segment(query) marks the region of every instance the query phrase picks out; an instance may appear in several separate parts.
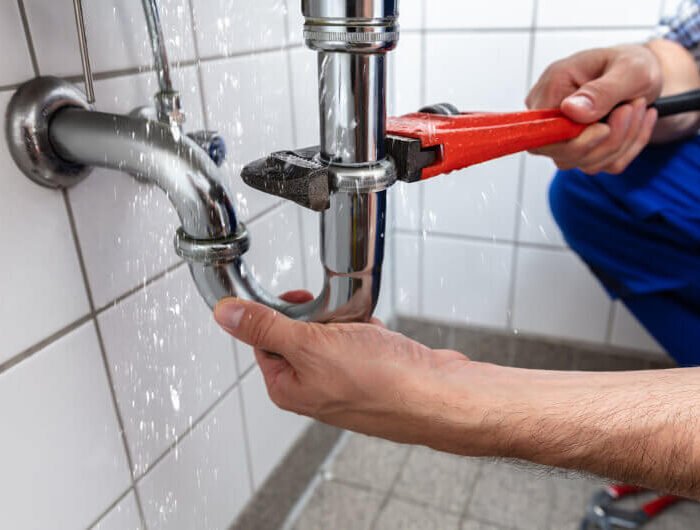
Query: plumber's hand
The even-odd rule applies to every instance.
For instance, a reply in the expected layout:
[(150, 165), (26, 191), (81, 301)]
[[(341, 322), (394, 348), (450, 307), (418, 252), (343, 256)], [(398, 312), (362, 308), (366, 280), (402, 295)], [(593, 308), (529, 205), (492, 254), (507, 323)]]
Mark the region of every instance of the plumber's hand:
[[(318, 324), (297, 322), (261, 305), (230, 298), (220, 301), (215, 310), (215, 318), (222, 327), (237, 339), (253, 346), (271, 398), (280, 408), (312, 417), (329, 424), (405, 443), (433, 444), (430, 438), (450, 439), (447, 433), (438, 434), (442, 422), (452, 407), (448, 404), (447, 389), (456, 385), (462, 390), (473, 377), (471, 368), (481, 363), (472, 363), (463, 355), (454, 351), (432, 350), (399, 334), (389, 331), (377, 324)], [(297, 303), (307, 301), (310, 296), (303, 291), (286, 294), (285, 300)], [(469, 421), (461, 415), (460, 426)]]
[[(581, 168), (585, 173), (594, 174), (602, 171), (616, 174), (621, 173), (646, 146), (650, 141), (657, 119), (656, 110), (647, 110), (646, 106), (658, 98), (662, 88), (661, 65), (654, 52), (642, 45), (629, 45), (611, 48), (597, 49), (582, 52), (552, 64), (543, 74), (526, 99), (527, 108), (560, 108), (565, 115), (579, 123), (592, 124), (576, 139), (538, 150), (534, 153), (551, 157), (560, 169)], [(596, 123), (609, 114), (606, 123)], [(627, 102), (614, 110), (615, 106)]]

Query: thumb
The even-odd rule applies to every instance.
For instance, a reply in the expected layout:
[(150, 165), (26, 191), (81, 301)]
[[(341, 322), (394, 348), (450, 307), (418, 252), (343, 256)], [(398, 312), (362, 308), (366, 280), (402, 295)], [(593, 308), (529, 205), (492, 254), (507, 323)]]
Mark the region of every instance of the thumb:
[(618, 104), (631, 101), (644, 94), (644, 87), (641, 83), (637, 84), (623, 69), (613, 67), (602, 76), (581, 86), (575, 93), (563, 100), (561, 107), (563, 113), (575, 121), (586, 124), (597, 122), (609, 114)]
[(263, 305), (234, 298), (227, 298), (220, 301), (215, 308), (214, 315), (216, 322), (235, 338), (258, 349), (287, 356), (292, 355), (300, 351), (307, 337), (309, 330), (307, 325), (293, 320)]

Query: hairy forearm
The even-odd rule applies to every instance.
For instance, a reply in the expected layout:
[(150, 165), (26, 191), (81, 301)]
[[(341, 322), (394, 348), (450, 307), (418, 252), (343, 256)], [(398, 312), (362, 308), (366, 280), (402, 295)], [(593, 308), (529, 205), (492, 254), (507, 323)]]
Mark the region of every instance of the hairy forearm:
[(456, 429), (435, 444), (436, 448), (458, 453), (523, 459), (540, 464), (588, 472), (602, 476), (700, 500), (700, 373), (700, 369), (688, 369), (645, 372), (599, 373), (563, 373), (491, 367), (486, 369), (491, 380), (486, 398), (477, 404), (484, 409), (475, 415), (474, 395), (468, 390), (456, 401), (466, 408), (464, 417), (479, 417), (478, 424), (455, 420)]
[[(662, 39), (649, 42), (646, 46), (654, 53), (660, 63), (663, 79), (662, 96), (673, 95), (693, 90), (700, 89), (700, 72), (694, 58), (686, 49), (674, 42)], [(700, 126), (700, 113), (687, 113), (662, 119), (657, 123), (652, 140), (656, 143), (665, 143), (695, 134)]]

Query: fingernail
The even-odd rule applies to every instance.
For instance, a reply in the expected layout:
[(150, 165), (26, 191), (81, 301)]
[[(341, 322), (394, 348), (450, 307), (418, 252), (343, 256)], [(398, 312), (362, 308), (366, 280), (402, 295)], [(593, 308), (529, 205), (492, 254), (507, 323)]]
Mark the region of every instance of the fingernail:
[(215, 319), (221, 326), (234, 331), (239, 325), (245, 311), (244, 307), (234, 301), (227, 301), (218, 303), (215, 309)]
[(580, 93), (579, 95), (575, 95), (566, 99), (570, 104), (583, 109), (588, 110), (594, 110), (594, 104), (593, 100), (589, 97)]

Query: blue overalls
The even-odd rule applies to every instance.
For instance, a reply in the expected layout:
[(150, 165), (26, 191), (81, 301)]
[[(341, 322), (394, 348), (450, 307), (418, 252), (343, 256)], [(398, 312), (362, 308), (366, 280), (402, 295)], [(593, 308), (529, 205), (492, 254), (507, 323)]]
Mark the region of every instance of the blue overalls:
[(553, 214), (571, 248), (583, 259), (613, 297), (620, 299), (643, 325), (681, 366), (700, 366), (700, 137), (680, 142), (648, 147), (622, 175), (598, 174), (590, 177), (579, 170), (559, 171), (550, 187), (550, 203)]

